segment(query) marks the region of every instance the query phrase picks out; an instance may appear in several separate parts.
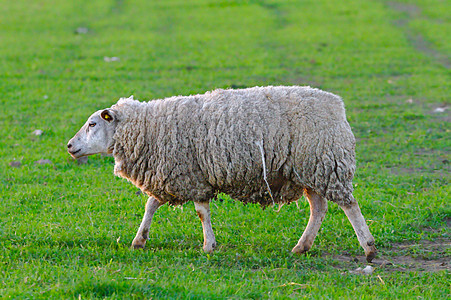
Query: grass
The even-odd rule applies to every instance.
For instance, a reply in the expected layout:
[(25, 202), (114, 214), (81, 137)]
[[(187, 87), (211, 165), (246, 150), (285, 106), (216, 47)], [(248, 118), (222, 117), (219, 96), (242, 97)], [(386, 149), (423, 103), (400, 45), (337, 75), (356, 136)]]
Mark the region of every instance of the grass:
[[(0, 298), (188, 298), (193, 299), (242, 298), (405, 298), (444, 299), (450, 297), (450, 246), (450, 112), (433, 113), (436, 107), (450, 107), (450, 35), (449, 2), (436, 0), (384, 1), (352, 0), (345, 3), (334, 1), (217, 1), (209, 0), (187, 1), (106, 1), (7, 1), (0, 6), (0, 91)], [(225, 197), (212, 205), (213, 223), (218, 243), (218, 250), (212, 256), (202, 253), (202, 229), (191, 202), (182, 208), (162, 207), (154, 218), (147, 247), (144, 251), (131, 251), (129, 246), (140, 223), (146, 199), (128, 182), (112, 175), (112, 158), (95, 156), (82, 166), (74, 163), (65, 151), (65, 145), (93, 111), (110, 106), (120, 97), (133, 94), (136, 99), (146, 100), (180, 94), (201, 93), (216, 88), (280, 85), (312, 85), (341, 95), (345, 101), (349, 121), (357, 138), (358, 165), (355, 180), (355, 194), (376, 240), (380, 260), (391, 264), (375, 264), (375, 272), (369, 276), (355, 275), (348, 272), (366, 264), (351, 260), (364, 254), (343, 211), (332, 203), (312, 251), (304, 256), (291, 255), (290, 249), (296, 244), (308, 220), (308, 204), (304, 201), (284, 207), (280, 210), (236, 203)], [(50, 159), (52, 164), (35, 164), (40, 159)], [(120, 61), (106, 62), (103, 57), (114, 57)], [(41, 136), (31, 134), (36, 129), (44, 130)], [(86, 34), (76, 32), (79, 27), (88, 29)], [(17, 167), (10, 166), (13, 160), (22, 163)]]

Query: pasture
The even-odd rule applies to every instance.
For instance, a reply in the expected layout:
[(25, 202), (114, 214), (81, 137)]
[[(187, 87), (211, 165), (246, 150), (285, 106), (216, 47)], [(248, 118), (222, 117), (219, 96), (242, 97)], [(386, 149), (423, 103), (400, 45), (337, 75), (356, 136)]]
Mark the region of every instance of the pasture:
[[(451, 217), (450, 192), (451, 108), (451, 49), (450, 2), (437, 0), (352, 1), (234, 0), (160, 0), (34, 1), (3, 1), (0, 9), (0, 298), (23, 299), (99, 298), (118, 299), (185, 299), (308, 298), (323, 299), (354, 298), (445, 299), (450, 297)], [(357, 168), (354, 193), (375, 239), (379, 252), (370, 275), (353, 274), (356, 268), (366, 266), (362, 250), (347, 218), (340, 208), (332, 202), (311, 251), (301, 257), (290, 252), (302, 234), (309, 217), (309, 203), (303, 199), (289, 205), (262, 210), (258, 205), (243, 205), (222, 194), (210, 205), (218, 247), (213, 255), (202, 253), (202, 228), (192, 203), (179, 207), (163, 206), (156, 212), (145, 250), (134, 251), (129, 248), (142, 217), (146, 198), (133, 185), (113, 175), (113, 158), (95, 155), (82, 165), (72, 160), (66, 151), (66, 143), (78, 130), (92, 112), (112, 105), (120, 98), (134, 95), (135, 99), (144, 100), (200, 93), (217, 88), (239, 88), (257, 85), (308, 85), (330, 91), (343, 97), (349, 122), (357, 139)]]

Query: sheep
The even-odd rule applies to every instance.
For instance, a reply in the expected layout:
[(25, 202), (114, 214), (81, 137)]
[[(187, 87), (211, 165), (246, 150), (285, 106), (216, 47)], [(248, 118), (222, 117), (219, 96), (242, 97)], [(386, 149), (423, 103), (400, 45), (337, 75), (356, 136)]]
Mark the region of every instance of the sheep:
[(358, 204), (352, 194), (353, 190), (352, 180), (355, 172), (355, 138), (347, 121), (343, 101), (339, 96), (315, 88), (295, 86), (269, 86), (243, 89), (219, 89), (203, 94), (187, 96), (178, 96), (141, 103), (131, 98), (122, 98), (112, 107), (95, 112), (68, 143), (68, 152), (75, 158), (100, 153), (112, 153), (115, 159), (114, 174), (128, 180), (149, 196), (142, 222), (132, 243), (132, 248), (143, 248), (147, 240), (151, 222), (155, 212), (162, 204), (180, 205), (192, 200), (202, 224), (204, 239), (203, 250), (210, 254), (216, 246), (215, 236), (212, 229), (209, 202), (218, 193), (226, 193), (236, 200), (246, 203), (258, 203), (264, 206), (294, 202), (304, 195), (310, 204), (310, 217), (306, 228), (292, 252), (302, 254), (311, 248), (327, 210), (327, 200), (337, 203), (344, 211), (351, 223), (369, 262), (376, 256), (375, 241), (369, 230)]

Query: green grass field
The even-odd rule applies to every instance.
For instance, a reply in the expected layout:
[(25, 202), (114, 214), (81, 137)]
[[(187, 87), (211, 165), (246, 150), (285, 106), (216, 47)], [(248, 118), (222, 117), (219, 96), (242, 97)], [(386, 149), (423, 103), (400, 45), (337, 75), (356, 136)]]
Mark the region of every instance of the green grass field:
[[(162, 0), (2, 1), (0, 10), (0, 299), (168, 298), (191, 299), (301, 298), (328, 299), (351, 298), (449, 299), (451, 284), (450, 126), (451, 88), (450, 59), (451, 49), (450, 2), (437, 0), (266, 1)], [(121, 97), (133, 94), (136, 99), (144, 100), (205, 92), (214, 88), (249, 87), (258, 85), (310, 85), (341, 95), (345, 102), (348, 118), (357, 139), (357, 171), (354, 182), (355, 193), (375, 239), (379, 251), (373, 274), (366, 276), (349, 273), (359, 267), (365, 267), (363, 252), (348, 220), (339, 207), (332, 203), (311, 252), (301, 257), (290, 253), (308, 222), (309, 206), (303, 198), (296, 204), (262, 210), (259, 206), (235, 203), (226, 196), (212, 203), (213, 225), (218, 243), (218, 250), (212, 256), (202, 253), (202, 228), (192, 203), (179, 207), (164, 206), (156, 213), (146, 250), (134, 251), (129, 248), (143, 215), (146, 198), (133, 185), (113, 175), (113, 158), (93, 155), (85, 165), (74, 162), (66, 152), (66, 144), (93, 111), (113, 105)], [(41, 159), (49, 159), (51, 164), (35, 163)], [(44, 132), (39, 136), (32, 134), (37, 128)], [(105, 61), (118, 56), (118, 61)]]

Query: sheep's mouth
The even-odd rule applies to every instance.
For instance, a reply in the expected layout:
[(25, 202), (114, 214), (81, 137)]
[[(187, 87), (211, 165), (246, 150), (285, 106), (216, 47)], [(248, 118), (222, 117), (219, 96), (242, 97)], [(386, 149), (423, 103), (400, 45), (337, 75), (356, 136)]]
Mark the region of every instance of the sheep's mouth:
[(78, 151), (69, 151), (69, 152), (71, 155), (72, 156), (75, 158), (76, 158), (76, 154), (80, 152), (82, 150), (80, 149), (76, 150)]

